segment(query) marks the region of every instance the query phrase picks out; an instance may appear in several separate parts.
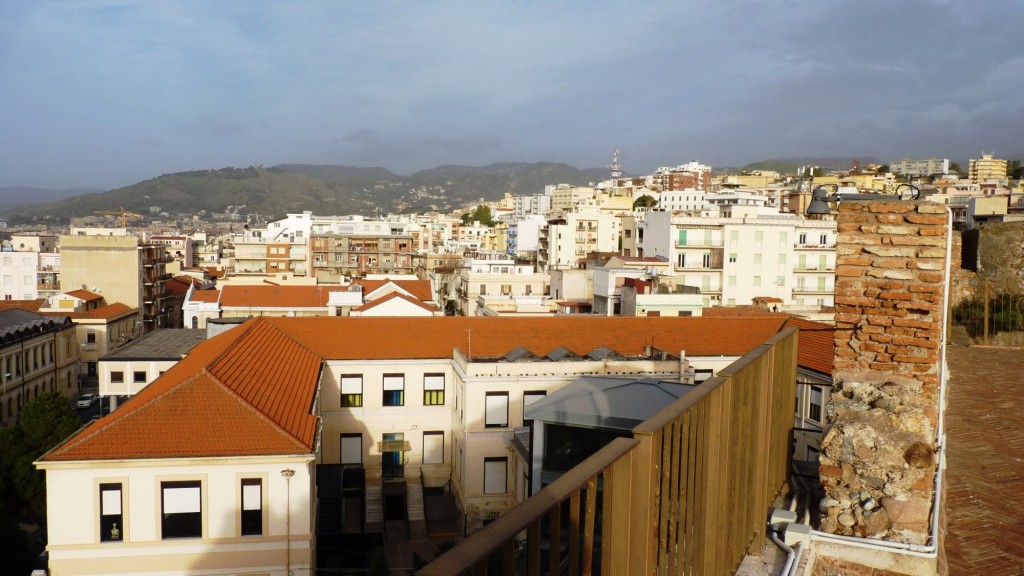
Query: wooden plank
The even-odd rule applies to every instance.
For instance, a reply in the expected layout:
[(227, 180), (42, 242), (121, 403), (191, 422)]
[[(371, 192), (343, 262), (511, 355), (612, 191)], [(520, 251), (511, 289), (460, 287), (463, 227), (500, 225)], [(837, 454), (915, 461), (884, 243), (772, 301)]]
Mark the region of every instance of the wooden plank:
[(579, 521), (580, 505), (580, 490), (578, 489), (572, 492), (569, 500), (570, 504), (569, 519), (568, 574), (572, 576), (579, 574), (579, 549), (580, 527)]
[(670, 552), (667, 540), (670, 529), (670, 518), (669, 509), (672, 499), (670, 485), (672, 470), (671, 452), (672, 444), (672, 432), (675, 420), (674, 419), (658, 432), (661, 439), (661, 449), (658, 453), (661, 471), (658, 481), (659, 485), (660, 503), (658, 514), (657, 561), (659, 567), (668, 565)]
[(717, 389), (707, 397), (704, 417), (706, 464), (702, 475), (705, 480), (702, 516), (703, 546), (701, 552), (703, 559), (700, 574), (721, 574), (718, 563), (722, 545), (721, 538), (730, 536), (722, 532), (720, 519), (725, 507), (719, 507), (724, 468), (721, 447), (725, 446), (723, 442), (723, 412), (722, 408), (723, 394), (730, 385), (726, 384)]
[(682, 441), (683, 452), (681, 458), (682, 468), (681, 472), (680, 519), (679, 535), (677, 539), (680, 552), (680, 558), (678, 574), (690, 574), (692, 565), (692, 552), (693, 546), (692, 539), (693, 531), (692, 527), (693, 509), (693, 484), (695, 472), (695, 455), (697, 451), (694, 448), (695, 436), (693, 432), (693, 409), (682, 413), (683, 432)]
[(549, 528), (550, 551), (549, 554), (549, 575), (555, 575), (560, 573), (561, 551), (561, 526), (562, 502), (551, 509), (549, 516), (550, 521)]
[[(604, 476), (604, 499), (602, 537), (602, 570), (608, 574), (628, 574), (629, 567), (630, 537), (632, 519), (630, 508), (632, 497), (630, 482), (632, 477), (633, 453), (629, 452), (612, 464), (611, 468)], [(634, 529), (643, 529), (641, 525)], [(549, 574), (558, 574), (555, 570)]]
[(508, 575), (515, 574), (515, 547), (516, 543), (515, 539), (511, 539), (504, 544), (502, 548), (502, 575)]
[(654, 433), (638, 432), (639, 427), (634, 430), (635, 439), (640, 442), (633, 451), (634, 458), (631, 487), (632, 493), (630, 515), (634, 528), (630, 532), (630, 557), (628, 574), (653, 575), (656, 564), (655, 550), (656, 538), (655, 515), (657, 510), (656, 494), (659, 471), (654, 456), (659, 451)]
[(670, 502), (668, 509), (668, 529), (666, 537), (667, 547), (666, 552), (668, 559), (666, 570), (666, 574), (676, 574), (679, 566), (679, 550), (678, 543), (680, 500), (680, 477), (685, 471), (680, 460), (681, 454), (681, 439), (683, 435), (682, 424), (682, 416), (678, 416), (672, 423), (671, 430), (672, 440), (670, 454), (670, 481), (668, 491), (668, 496), (664, 499)]
[(541, 525), (540, 518), (529, 525), (527, 532), (527, 572), (528, 576), (540, 576), (541, 552), (540, 547)]
[(596, 478), (592, 478), (587, 482), (586, 493), (586, 505), (584, 519), (582, 573), (585, 576), (591, 576), (593, 569), (593, 564), (596, 511), (597, 491), (597, 483)]

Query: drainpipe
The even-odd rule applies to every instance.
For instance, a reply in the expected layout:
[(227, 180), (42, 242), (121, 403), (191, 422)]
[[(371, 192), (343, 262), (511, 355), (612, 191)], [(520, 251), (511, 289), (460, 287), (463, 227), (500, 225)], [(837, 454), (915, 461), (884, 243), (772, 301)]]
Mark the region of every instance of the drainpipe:
[(286, 481), (286, 565), (286, 569), (285, 576), (291, 576), (290, 563), (290, 479), (294, 476), (295, 471), (291, 469), (285, 469), (281, 471), (282, 478), (283, 476)]

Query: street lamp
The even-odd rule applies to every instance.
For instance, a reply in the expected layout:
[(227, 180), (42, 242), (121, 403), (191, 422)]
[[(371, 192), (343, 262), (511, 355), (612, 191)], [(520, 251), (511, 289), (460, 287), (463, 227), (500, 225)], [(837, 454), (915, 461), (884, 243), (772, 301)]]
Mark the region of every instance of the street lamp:
[[(828, 190), (823, 186), (816, 187), (812, 192), (812, 199), (806, 210), (807, 216), (822, 216), (830, 214), (832, 210), (830, 203), (839, 203), (843, 201), (886, 200), (917, 200), (920, 196), (920, 190), (914, 185), (907, 183), (902, 183), (897, 186), (894, 194), (870, 194), (848, 193), (838, 193), (838, 186), (835, 193), (830, 195)], [(900, 193), (901, 188), (910, 188), (910, 192)]]
[(280, 471), (283, 478), (284, 477), (286, 481), (286, 569), (285, 576), (291, 576), (290, 563), (290, 479), (294, 476), (295, 471), (291, 469), (285, 469)]

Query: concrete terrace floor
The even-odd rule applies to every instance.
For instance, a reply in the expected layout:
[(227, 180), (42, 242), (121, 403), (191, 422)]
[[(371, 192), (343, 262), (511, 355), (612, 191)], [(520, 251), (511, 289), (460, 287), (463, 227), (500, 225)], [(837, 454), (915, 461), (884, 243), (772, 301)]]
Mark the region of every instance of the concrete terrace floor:
[(947, 531), (945, 542), (950, 575), (983, 574), (987, 576), (1024, 574), (1024, 348), (1011, 348), (948, 346), (947, 353), (950, 378), (947, 399), (946, 433), (947, 489), (946, 499)]

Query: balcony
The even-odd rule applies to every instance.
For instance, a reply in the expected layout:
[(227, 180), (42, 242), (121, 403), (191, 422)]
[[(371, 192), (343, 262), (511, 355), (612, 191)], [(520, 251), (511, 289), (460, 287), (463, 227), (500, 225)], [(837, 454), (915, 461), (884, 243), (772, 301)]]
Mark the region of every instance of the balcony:
[(834, 295), (834, 288), (821, 288), (816, 286), (812, 287), (799, 287), (799, 286), (792, 289), (793, 296), (800, 295)]
[[(633, 430), (633, 438), (616, 439), (551, 484), (421, 569), (418, 576), (444, 576), (466, 573), (486, 574), (489, 559), (496, 554), (503, 574), (541, 574), (586, 574), (596, 571), (606, 574), (732, 574), (747, 553), (759, 551), (765, 542), (765, 519), (776, 495), (786, 488), (796, 373), (796, 330), (790, 328), (769, 340)], [(525, 551), (517, 550), (517, 536), (525, 533)]]
[(833, 243), (816, 244), (812, 243), (794, 243), (794, 249), (801, 250), (834, 250), (837, 244)]

